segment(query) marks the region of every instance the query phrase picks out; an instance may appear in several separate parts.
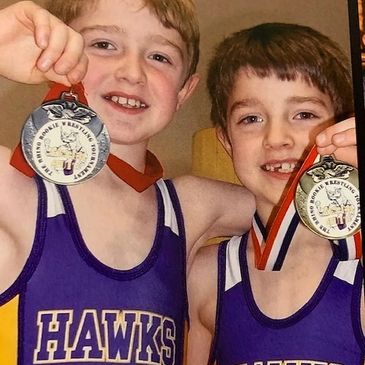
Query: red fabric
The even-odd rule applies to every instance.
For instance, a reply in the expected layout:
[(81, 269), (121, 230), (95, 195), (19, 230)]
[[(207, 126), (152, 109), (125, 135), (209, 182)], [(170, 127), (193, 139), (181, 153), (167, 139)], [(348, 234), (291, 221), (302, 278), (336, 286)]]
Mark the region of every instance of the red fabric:
[[(109, 154), (107, 161), (107, 165), (113, 172), (117, 176), (137, 191), (142, 192), (152, 185), (163, 176), (163, 169), (156, 156), (149, 151), (146, 152), (146, 167), (144, 173), (139, 172), (130, 165), (112, 154)], [(15, 168), (24, 174), (29, 177), (35, 177), (35, 171), (30, 167), (25, 158), (20, 143), (13, 152), (9, 163)], [(53, 83), (44, 100), (46, 102), (59, 99), (63, 91), (70, 92), (70, 87), (61, 84)], [(78, 95), (78, 101), (88, 106), (88, 103), (84, 93), (83, 85), (81, 83), (72, 86), (72, 91)]]
[(124, 161), (112, 154), (109, 155), (107, 162), (108, 167), (120, 178), (129, 185), (137, 191), (141, 192), (145, 190), (163, 176), (163, 169), (160, 163), (154, 154), (147, 150), (146, 157), (146, 167), (144, 173), (139, 172), (130, 165)]

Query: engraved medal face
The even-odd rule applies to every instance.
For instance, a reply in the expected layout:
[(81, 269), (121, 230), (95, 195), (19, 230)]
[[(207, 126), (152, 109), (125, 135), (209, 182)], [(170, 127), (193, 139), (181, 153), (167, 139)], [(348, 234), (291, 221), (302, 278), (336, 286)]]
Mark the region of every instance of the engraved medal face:
[(31, 114), (26, 121), (22, 131), (21, 142), (24, 155), (27, 161), (37, 174), (47, 180), (57, 184), (66, 185), (71, 185), (83, 182), (96, 175), (106, 163), (109, 153), (110, 139), (105, 127), (94, 111), (87, 106), (80, 103), (75, 100), (67, 100), (62, 97), (61, 99), (45, 103)]
[(358, 173), (356, 168), (348, 164), (334, 160), (331, 156), (324, 156), (319, 163), (314, 165), (304, 173), (299, 182), (296, 190), (295, 201), (295, 205), (298, 213), (303, 223), (311, 230), (320, 236), (330, 239), (342, 239), (352, 235), (361, 229), (360, 204), (360, 199), (358, 185)]

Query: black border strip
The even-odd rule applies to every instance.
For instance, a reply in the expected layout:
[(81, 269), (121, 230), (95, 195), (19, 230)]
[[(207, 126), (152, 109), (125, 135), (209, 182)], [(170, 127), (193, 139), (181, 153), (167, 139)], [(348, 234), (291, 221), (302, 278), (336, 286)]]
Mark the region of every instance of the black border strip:
[[(365, 189), (362, 188), (365, 186), (365, 120), (364, 95), (363, 72), (361, 62), (361, 51), (360, 47), (361, 43), (359, 20), (358, 4), (357, 0), (347, 0), (348, 6), (348, 12), (350, 36), (351, 55), (351, 59), (353, 83), (353, 90), (356, 125), (358, 164), (359, 175), (360, 197), (361, 215), (361, 219), (362, 223), (361, 228), (362, 237), (364, 238), (365, 230)], [(363, 258), (365, 251), (365, 240), (362, 239)], [(365, 267), (363, 264), (363, 270), (364, 286), (365, 284)]]

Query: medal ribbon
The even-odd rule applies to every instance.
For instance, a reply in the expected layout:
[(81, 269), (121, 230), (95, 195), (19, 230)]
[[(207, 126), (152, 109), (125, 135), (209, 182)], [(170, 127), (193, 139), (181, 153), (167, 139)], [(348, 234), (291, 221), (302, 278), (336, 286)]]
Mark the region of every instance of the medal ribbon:
[[(267, 235), (263, 226), (257, 214), (255, 214), (250, 232), (253, 241), (255, 256), (255, 265), (259, 270), (274, 271), (280, 270), (297, 227), (300, 221), (300, 217), (296, 211), (294, 203), (294, 198), (297, 185), (301, 177), (306, 170), (315, 163), (319, 161), (319, 156), (314, 145), (309, 154), (292, 182)], [(361, 232), (357, 232), (352, 236), (339, 240), (330, 240), (334, 245), (334, 251), (340, 260), (348, 260), (359, 259), (362, 254)]]
[[(146, 155), (146, 165), (144, 173), (139, 172), (130, 165), (112, 154), (109, 154), (107, 164), (113, 173), (138, 192), (142, 192), (152, 185), (163, 176), (163, 169), (160, 163), (154, 154), (147, 150)], [(32, 177), (36, 174), (26, 161), (20, 144), (18, 144), (11, 157), (10, 164), (28, 177)], [(50, 101), (59, 99), (63, 92), (70, 92), (70, 88), (64, 85), (56, 83), (53, 83), (44, 100), (44, 103)], [(72, 86), (72, 92), (78, 96), (78, 101), (83, 104), (88, 105), (85, 95), (83, 85), (81, 83)]]

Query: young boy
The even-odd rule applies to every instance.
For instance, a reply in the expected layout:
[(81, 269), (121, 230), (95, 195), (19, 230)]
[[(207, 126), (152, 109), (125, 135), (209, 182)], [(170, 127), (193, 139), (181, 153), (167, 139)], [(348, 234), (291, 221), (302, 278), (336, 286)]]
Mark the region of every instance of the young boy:
[[(253, 196), (241, 187), (190, 177), (184, 177), (164, 182), (162, 178), (139, 193), (106, 166), (98, 175), (82, 184), (69, 187), (53, 185), (39, 178), (31, 179), (9, 165), (10, 152), (2, 147), (0, 155), (0, 226), (0, 364), (115, 363), (181, 364), (183, 354), (184, 326), (187, 309), (185, 274), (187, 262), (199, 246), (193, 244), (218, 235), (239, 234), (250, 226), (254, 203)], [(22, 2), (0, 11), (1, 75), (18, 81), (34, 83), (49, 79), (70, 85), (82, 79), (88, 103), (106, 124), (111, 138), (111, 152), (117, 161), (117, 167), (125, 166), (136, 179), (143, 180), (150, 160), (157, 161), (146, 152), (149, 139), (168, 125), (177, 109), (181, 107), (199, 82), (195, 70), (198, 59), (199, 32), (191, 0), (147, 1), (137, 0), (101, 0), (97, 1), (51, 0), (49, 8), (82, 35), (83, 40), (69, 28), (47, 12), (30, 2)], [(83, 79), (86, 61), (82, 53), (83, 41), (89, 69)]]
[[(188, 364), (223, 364), (227, 365), (332, 364), (350, 365), (364, 363), (365, 343), (360, 317), (364, 318), (364, 308), (360, 309), (362, 274), (360, 264), (357, 260), (340, 262), (334, 257), (328, 241), (316, 235), (300, 224), (295, 233), (281, 271), (268, 272), (255, 269), (254, 245), (251, 233), (216, 246), (206, 247), (196, 256), (188, 282), (191, 317), (191, 329), (189, 333)], [(331, 125), (353, 111), (351, 81), (345, 56), (331, 40), (311, 28), (292, 24), (268, 23), (238, 32), (224, 40), (217, 48), (208, 72), (208, 85), (212, 101), (211, 117), (217, 126), (219, 139), (232, 158), (237, 176), (256, 196), (257, 213), (264, 227), (270, 226), (291, 180), (313, 144), (318, 133), (323, 131), (316, 139), (322, 153), (334, 153), (336, 158), (354, 162), (356, 158), (354, 119)]]

